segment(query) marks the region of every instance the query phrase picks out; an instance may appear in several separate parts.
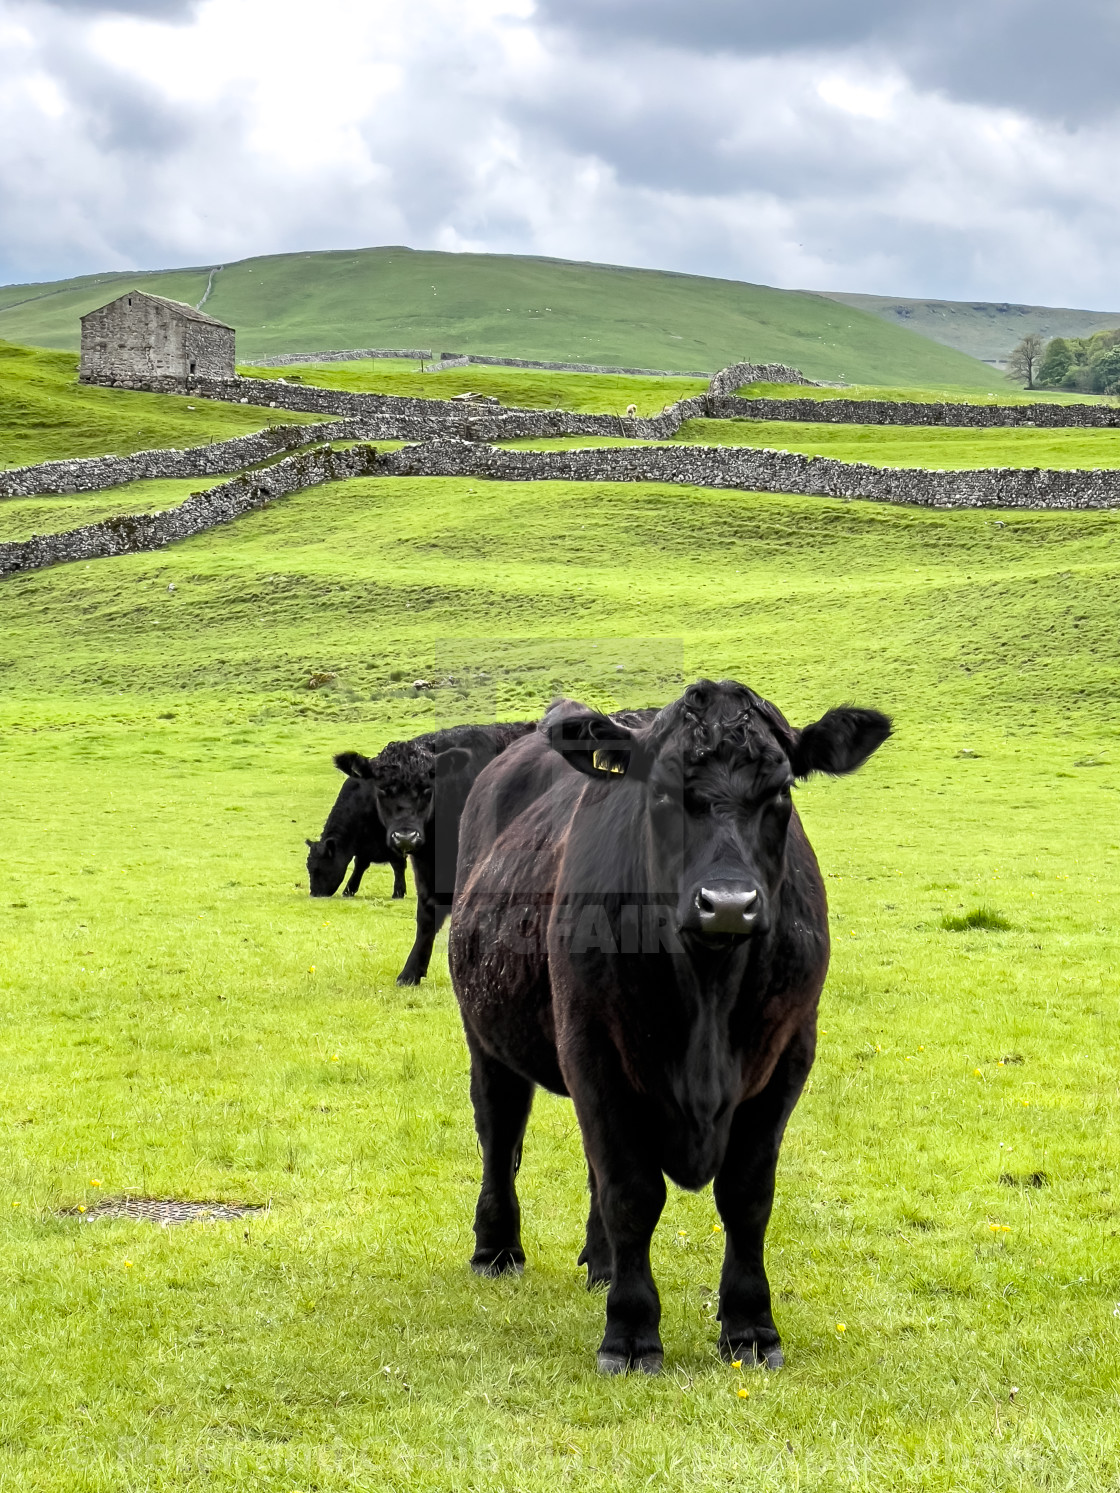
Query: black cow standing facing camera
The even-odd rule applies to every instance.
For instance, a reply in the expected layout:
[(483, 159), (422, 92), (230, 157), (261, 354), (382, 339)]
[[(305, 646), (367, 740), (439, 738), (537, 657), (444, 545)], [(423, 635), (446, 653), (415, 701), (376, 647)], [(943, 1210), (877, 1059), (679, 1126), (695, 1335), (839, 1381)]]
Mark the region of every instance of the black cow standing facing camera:
[(725, 1356), (777, 1368), (783, 1361), (763, 1258), (780, 1141), (814, 1059), (817, 1005), (830, 958), (825, 886), (790, 795), (795, 783), (815, 772), (844, 775), (859, 767), (890, 734), (890, 720), (878, 711), (841, 707), (802, 729), (793, 729), (775, 707), (739, 683), (699, 681), (645, 725), (628, 725), (567, 701), (553, 706), (536, 735), (502, 756), (479, 776), (462, 820), (460, 874), (448, 953), (471, 1059), (471, 1093), (484, 1162), (472, 1264), (481, 1274), (520, 1270), (524, 1263), (515, 1180), (535, 1085), (573, 1098), (588, 1162), (591, 1198), (584, 1251), (589, 1284), (607, 1283), (606, 1328), (597, 1359), (604, 1373), (660, 1370), (660, 1301), (650, 1268), (650, 1241), (666, 1198), (665, 1175), (689, 1190), (712, 1182), (727, 1241), (719, 1294), (720, 1348)]
[(401, 985), (418, 985), (427, 972), (436, 935), (451, 911), (454, 892), (460, 821), (470, 788), (482, 770), (511, 743), (535, 729), (535, 721), (477, 726), (456, 726), (405, 741), (391, 742), (372, 760), (354, 752), (339, 755), (336, 764), (372, 789), (372, 794), (390, 851), (410, 857), (417, 896), (415, 943), (396, 982)]
[(365, 872), (372, 863), (392, 865), (394, 877), (392, 897), (399, 900), (405, 896), (405, 856), (391, 847), (377, 810), (372, 784), (350, 774), (347, 759), (356, 754), (342, 753), (335, 757), (335, 765), (347, 775), (318, 841), (308, 840), (307, 866), (311, 897), (331, 897), (338, 889), (352, 860), (353, 871), (342, 895), (350, 898), (357, 893)]

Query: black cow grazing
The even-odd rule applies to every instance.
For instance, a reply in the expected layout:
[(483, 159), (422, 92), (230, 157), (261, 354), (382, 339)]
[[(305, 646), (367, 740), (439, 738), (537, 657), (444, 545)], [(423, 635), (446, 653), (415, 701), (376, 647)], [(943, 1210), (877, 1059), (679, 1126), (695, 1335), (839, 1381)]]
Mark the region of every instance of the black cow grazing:
[(435, 937), (450, 912), (454, 892), (460, 818), (470, 789), (480, 772), (511, 743), (535, 730), (535, 721), (476, 726), (458, 726), (420, 736), (412, 740), (389, 743), (374, 760), (347, 753), (347, 772), (370, 781), (389, 847), (410, 857), (417, 894), (416, 940), (396, 983), (403, 985), (417, 985), (427, 973)]
[(661, 1368), (660, 1305), (649, 1259), (651, 1237), (666, 1200), (664, 1175), (689, 1190), (711, 1182), (727, 1236), (718, 1303), (723, 1356), (778, 1367), (783, 1362), (762, 1255), (782, 1134), (814, 1059), (817, 1005), (830, 957), (826, 899), (819, 868), (791, 799), (791, 787), (812, 773), (845, 774), (859, 767), (890, 734), (890, 719), (875, 711), (841, 706), (801, 729), (792, 728), (776, 708), (739, 683), (699, 681), (646, 725), (629, 726), (568, 701), (554, 705), (536, 734), (485, 769), (473, 789), (461, 826), (460, 878), (451, 933), (450, 964), (471, 1057), (471, 1092), (484, 1163), (472, 1266), (485, 1275), (524, 1267), (515, 1179), (535, 1084), (573, 1098), (588, 1161), (591, 1199), (584, 1250), (589, 1284), (610, 1283), (598, 1367), (608, 1373)]
[(307, 840), (308, 850), (307, 863), (311, 896), (330, 897), (338, 890), (352, 859), (355, 866), (342, 895), (350, 898), (358, 892), (364, 873), (371, 863), (388, 863), (394, 869), (393, 898), (399, 899), (405, 896), (405, 856), (391, 847), (378, 812), (372, 784), (350, 773), (351, 760), (360, 754), (340, 753), (334, 759), (336, 766), (347, 775), (318, 841)]

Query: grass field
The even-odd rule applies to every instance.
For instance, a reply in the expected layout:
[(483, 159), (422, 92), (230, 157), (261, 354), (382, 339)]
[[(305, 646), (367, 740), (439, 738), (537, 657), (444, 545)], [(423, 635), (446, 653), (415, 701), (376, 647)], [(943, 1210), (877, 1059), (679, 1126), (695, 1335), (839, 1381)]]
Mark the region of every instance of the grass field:
[(45, 535), (83, 526), (115, 515), (147, 513), (179, 505), (193, 492), (202, 490), (224, 479), (209, 478), (145, 480), (91, 493), (0, 499), (0, 542), (28, 539), (35, 534)]
[[(619, 366), (712, 371), (738, 359), (792, 363), (813, 377), (899, 384), (958, 384), (994, 390), (1003, 384), (995, 371), (963, 353), (815, 294), (694, 276), (522, 256), (457, 254), (394, 247), (266, 256), (227, 265), (216, 275), (204, 310), (236, 327), (241, 357), (348, 348), (423, 348)], [(205, 293), (210, 268), (145, 274), (117, 273), (35, 285), (0, 287), (0, 337), (41, 346), (77, 348), (80, 316), (134, 286), (196, 305)]]
[(266, 377), (298, 377), (300, 382), (334, 389), (446, 400), (457, 394), (472, 391), (497, 398), (505, 405), (533, 408), (623, 414), (632, 402), (642, 415), (656, 414), (667, 404), (706, 392), (707, 381), (676, 377), (662, 379), (612, 375), (586, 375), (473, 365), (435, 374), (419, 372), (417, 364), (407, 365), (395, 360), (357, 360), (353, 362), (301, 365), (297, 368), (243, 368), (245, 374)]
[(200, 445), (254, 431), (268, 425), (306, 423), (320, 417), (298, 415), (286, 411), (168, 395), (153, 395), (77, 384), (78, 358), (72, 353), (47, 351), (0, 342), (0, 468), (48, 460), (100, 454), (125, 454), (149, 448)]
[(1120, 429), (1048, 429), (920, 427), (739, 420), (696, 420), (685, 422), (674, 441), (723, 445), (741, 445), (793, 451), (882, 466), (953, 470), (997, 467), (1024, 468), (1102, 469), (1120, 467)]
[[(1116, 1194), (1118, 884), (1117, 514), (927, 513), (821, 500), (632, 486), (513, 485), (412, 479), (319, 488), (166, 551), (15, 577), (0, 586), (3, 1094), (0, 1486), (21, 1489), (606, 1489), (1113, 1490), (1120, 1476), (1116, 1366), (1120, 1343), (1120, 1207)], [(898, 733), (857, 778), (800, 789), (800, 806), (829, 881), (835, 947), (817, 1066), (784, 1147), (768, 1258), (789, 1367), (765, 1379), (718, 1363), (713, 1316), (719, 1247), (710, 1195), (672, 1194), (654, 1246), (668, 1354), (661, 1380), (604, 1381), (592, 1372), (603, 1302), (582, 1289), (583, 1174), (571, 1109), (547, 1097), (537, 1103), (520, 1178), (530, 1267), (520, 1282), (479, 1282), (466, 1270), (477, 1169), (462, 1042), (440, 941), (431, 979), (416, 991), (392, 984), (411, 939), (411, 905), (388, 902), (389, 875), (375, 867), (355, 902), (310, 902), (303, 877), (304, 834), (316, 834), (340, 781), (329, 755), (449, 720), (531, 714), (562, 686), (604, 705), (664, 700), (697, 674), (745, 678), (802, 722), (840, 699), (892, 710)], [(263, 1204), (269, 1211), (242, 1221), (172, 1229), (58, 1213), (125, 1192)], [(334, 688), (306, 689), (313, 670), (337, 675)], [(402, 681), (422, 676), (438, 686), (419, 698)]]
[(966, 403), (982, 402), (1003, 405), (1018, 405), (1034, 403), (1072, 404), (1077, 403), (1110, 404), (1115, 402), (1104, 396), (1072, 393), (1050, 390), (1027, 390), (1003, 381), (994, 389), (982, 394), (969, 386), (923, 387), (903, 387), (883, 384), (867, 385), (854, 384), (837, 387), (791, 386), (787, 384), (755, 383), (741, 386), (735, 393), (737, 397), (795, 398), (859, 400), (886, 400), (894, 402), (920, 403), (931, 402)]

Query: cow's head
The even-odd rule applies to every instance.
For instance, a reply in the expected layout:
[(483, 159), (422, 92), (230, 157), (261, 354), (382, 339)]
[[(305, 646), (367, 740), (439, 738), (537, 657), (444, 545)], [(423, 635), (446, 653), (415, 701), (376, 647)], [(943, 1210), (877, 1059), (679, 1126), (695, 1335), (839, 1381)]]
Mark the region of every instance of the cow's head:
[(338, 836), (329, 834), (316, 841), (308, 839), (307, 869), (312, 897), (332, 897), (342, 882), (351, 858), (350, 851), (343, 851)]
[[(352, 834), (341, 834), (335, 829), (323, 835), (319, 840), (307, 839), (308, 853), (307, 862), (311, 897), (332, 897), (341, 885), (354, 852)], [(372, 784), (369, 780), (369, 759), (356, 752), (345, 752), (335, 755), (334, 764), (352, 781), (344, 785), (339, 801), (329, 823), (338, 824), (338, 807), (345, 807), (344, 824), (372, 808)], [(365, 804), (360, 801), (367, 792), (371, 800)]]
[(678, 931), (691, 946), (714, 948), (768, 932), (783, 879), (794, 783), (814, 773), (843, 774), (857, 769), (891, 733), (890, 719), (878, 711), (841, 706), (801, 729), (792, 728), (776, 708), (739, 683), (701, 680), (644, 726), (634, 727), (567, 703), (546, 717), (543, 728), (552, 745), (574, 769), (618, 792), (627, 784), (641, 792), (650, 891), (672, 905)]
[(401, 855), (410, 855), (422, 848), (430, 832), (434, 796), (437, 777), (456, 770), (467, 761), (469, 754), (459, 747), (435, 754), (415, 741), (390, 742), (376, 758), (367, 763), (374, 787), (377, 811), (385, 828), (389, 845)]

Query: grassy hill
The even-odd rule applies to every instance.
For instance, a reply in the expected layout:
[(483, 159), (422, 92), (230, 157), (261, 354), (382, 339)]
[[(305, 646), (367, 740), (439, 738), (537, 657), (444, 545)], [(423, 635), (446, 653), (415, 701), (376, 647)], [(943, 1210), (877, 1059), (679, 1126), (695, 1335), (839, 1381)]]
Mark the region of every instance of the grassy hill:
[[(888, 1493), (1021, 1493), (1024, 1488), (1116, 1489), (1118, 1064), (1117, 590), (1119, 514), (934, 512), (812, 499), (636, 486), (366, 480), (315, 490), (168, 550), (20, 576), (0, 585), (0, 969), (4, 1160), (0, 1181), (0, 1355), (7, 1405), (0, 1480), (18, 1489), (110, 1490), (439, 1490), (796, 1487)], [(560, 687), (607, 705), (662, 701), (699, 673), (746, 678), (802, 723), (840, 699), (891, 709), (897, 734), (857, 777), (798, 788), (798, 803), (828, 879), (834, 949), (815, 1071), (783, 1148), (767, 1259), (789, 1367), (773, 1377), (738, 1371), (715, 1357), (714, 1292), (722, 1243), (710, 1195), (672, 1191), (653, 1246), (668, 1350), (661, 1380), (602, 1381), (592, 1370), (604, 1305), (578, 1269), (586, 1174), (570, 1104), (538, 1097), (520, 1176), (529, 1264), (523, 1280), (481, 1282), (466, 1267), (478, 1170), (462, 1037), (440, 939), (430, 980), (413, 991), (392, 983), (411, 939), (412, 902), (390, 903), (385, 868), (373, 868), (354, 902), (309, 900), (302, 859), (340, 784), (329, 755), (451, 720), (533, 713)], [(59, 1213), (126, 1193), (268, 1205), (255, 1217), (178, 1229)], [(334, 688), (307, 689), (311, 670), (335, 673)], [(417, 698), (398, 676), (436, 684)]]
[(77, 357), (72, 353), (22, 347), (0, 341), (0, 468), (79, 456), (129, 453), (151, 448), (199, 445), (255, 431), (269, 425), (312, 423), (317, 417), (261, 407), (166, 395), (157, 395), (80, 385), (77, 381)]
[[(872, 315), (814, 294), (689, 275), (508, 255), (454, 254), (395, 247), (266, 256), (226, 265), (215, 275), (205, 310), (237, 327), (240, 357), (360, 347), (421, 348), (675, 370), (713, 370), (737, 359), (790, 362), (812, 377), (873, 384), (1000, 387), (999, 376), (976, 361)], [(162, 272), (105, 274), (43, 284), (0, 287), (0, 338), (48, 347), (77, 348), (80, 315), (134, 286), (196, 304), (205, 294), (211, 267)]]
[(1046, 337), (1086, 337), (1097, 331), (1120, 327), (1120, 312), (1104, 312), (1007, 303), (965, 302), (889, 297), (856, 293), (826, 293), (826, 297), (855, 310), (868, 311), (894, 326), (906, 328), (979, 359), (1003, 361), (1026, 333), (1035, 331)]

